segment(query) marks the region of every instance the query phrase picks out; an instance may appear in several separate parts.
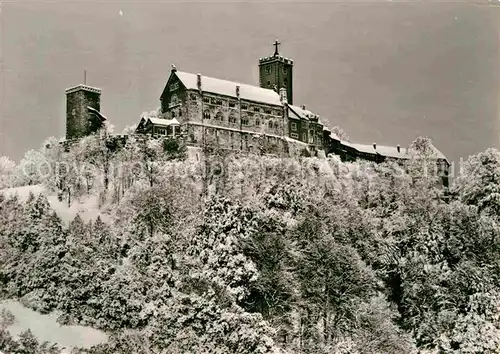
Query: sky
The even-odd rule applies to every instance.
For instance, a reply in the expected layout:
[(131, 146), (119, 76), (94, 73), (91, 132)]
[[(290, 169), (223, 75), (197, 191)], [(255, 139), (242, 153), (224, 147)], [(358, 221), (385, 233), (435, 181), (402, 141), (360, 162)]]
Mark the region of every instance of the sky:
[(399, 0), (385, 1), (108, 1), (46, 1), (1, 0), (0, 57), (0, 153), (18, 161), (28, 149), (37, 149), (48, 136), (64, 137), (65, 131), (65, 89), (83, 82), (83, 71), (87, 69), (87, 84), (102, 88), (101, 109), (119, 134), (124, 127), (138, 122), (142, 112), (156, 109), (173, 62), (179, 70), (251, 84), (258, 85), (258, 58), (273, 54), (272, 44), (277, 37), (281, 43), (280, 54), (294, 60), (294, 104), (304, 104), (331, 127), (337, 125), (343, 128), (354, 142), (406, 146), (418, 136), (428, 136), (445, 155), (456, 161), (491, 147), (500, 148), (500, 6), (490, 6), (494, 0), (462, 1)]

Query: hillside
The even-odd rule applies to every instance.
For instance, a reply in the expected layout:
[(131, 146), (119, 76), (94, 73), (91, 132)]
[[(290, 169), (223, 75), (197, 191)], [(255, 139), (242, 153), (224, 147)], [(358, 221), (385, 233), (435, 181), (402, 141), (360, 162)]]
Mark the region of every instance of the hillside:
[[(436, 163), (426, 155), (426, 139), (418, 140), (419, 155), (401, 164), (346, 163), (334, 156), (326, 158), (287, 158), (214, 150), (189, 157), (186, 148), (169, 140), (129, 141), (118, 150), (91, 136), (65, 150), (58, 144), (44, 144), (38, 152), (29, 154), (31, 165), (58, 166), (49, 173), (39, 173), (39, 169), (12, 170), (1, 179), (12, 184), (0, 194), (0, 298), (11, 301), (17, 300), (40, 313), (57, 313), (60, 324), (92, 327), (109, 334), (109, 342), (75, 350), (79, 353), (242, 353), (500, 353), (500, 152), (490, 149), (469, 159), (449, 190), (443, 188), (431, 167)], [(8, 322), (5, 315), (0, 323), (0, 351), (46, 353), (23, 336), (16, 340), (4, 330)], [(28, 179), (33, 186), (15, 187)], [(27, 166), (27, 158), (18, 165)]]

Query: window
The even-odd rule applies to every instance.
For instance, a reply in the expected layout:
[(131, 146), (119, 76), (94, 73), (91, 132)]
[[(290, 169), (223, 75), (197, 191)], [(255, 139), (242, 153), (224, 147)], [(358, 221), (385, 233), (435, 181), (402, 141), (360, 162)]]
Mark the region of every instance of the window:
[(241, 109), (246, 110), (248, 109), (248, 105), (246, 104), (242, 104), (241, 107)]
[(265, 112), (267, 114), (272, 114), (272, 111), (270, 109), (266, 109)]
[(284, 85), (287, 86), (287, 80), (286, 77), (283, 81)]
[(176, 82), (172, 84), (171, 84), (169, 88), (170, 93), (171, 92), (177, 90), (179, 88), (179, 84), (180, 83)]
[(305, 143), (307, 140), (307, 133), (303, 133), (302, 138), (302, 139)]
[(292, 131), (296, 131), (297, 129), (297, 123), (293, 122), (291, 124), (291, 129)]
[(271, 65), (267, 65), (266, 68), (266, 73), (268, 76), (271, 72)]
[(229, 107), (232, 108), (234, 108), (236, 105), (234, 101), (230, 101), (229, 103)]
[(256, 127), (257, 126), (260, 126), (260, 120), (258, 117), (255, 122)]
[(285, 73), (286, 75), (287, 71), (287, 66), (284, 66), (283, 69), (283, 73)]
[(266, 86), (271, 87), (271, 83), (268, 79), (267, 84), (268, 85)]
[(260, 112), (260, 108), (258, 107), (254, 107), (253, 111), (256, 112)]
[(192, 93), (190, 95), (191, 100), (196, 100), (197, 98), (196, 94)]
[(159, 129), (158, 130), (158, 134), (161, 135), (166, 135), (166, 130), (162, 128), (161, 128)]
[(171, 111), (171, 117), (174, 118), (176, 117), (176, 112), (175, 111)]
[(274, 127), (273, 121), (269, 121), (268, 125), (270, 129), (273, 129)]
[(241, 120), (242, 125), (248, 126), (249, 125), (249, 121), (248, 117), (243, 117)]
[(222, 100), (217, 98), (212, 98), (211, 101), (212, 104), (218, 105), (222, 105)]
[(229, 118), (229, 123), (234, 124), (236, 123), (236, 118), (232, 113)]
[(173, 94), (170, 99), (170, 102), (169, 107), (172, 107), (178, 105), (180, 102), (177, 95), (175, 94)]
[(204, 97), (203, 100), (204, 103), (210, 103), (210, 98), (208, 97)]
[(297, 139), (299, 138), (299, 135), (296, 133), (291, 133), (291, 137)]
[(203, 118), (206, 119), (211, 119), (211, 116), (209, 111), (207, 110), (205, 110), (203, 114)]
[(219, 121), (223, 121), (224, 120), (222, 112), (217, 112), (217, 115), (216, 113), (215, 119)]

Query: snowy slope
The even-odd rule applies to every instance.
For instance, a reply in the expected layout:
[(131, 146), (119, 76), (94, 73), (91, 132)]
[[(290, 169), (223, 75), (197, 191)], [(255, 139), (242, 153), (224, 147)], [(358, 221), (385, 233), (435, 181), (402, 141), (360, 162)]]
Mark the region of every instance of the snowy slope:
[(25, 307), (17, 301), (12, 300), (0, 301), (0, 309), (8, 309), (15, 317), (15, 321), (13, 325), (7, 328), (13, 336), (17, 336), (22, 332), (30, 329), (33, 334), (40, 342), (47, 341), (51, 343), (56, 343), (61, 347), (69, 348), (76, 347), (89, 347), (100, 343), (104, 343), (108, 340), (108, 336), (102, 332), (89, 327), (79, 326), (61, 326), (56, 322), (57, 316), (56, 314), (43, 315)]
[(69, 208), (66, 202), (60, 202), (57, 198), (57, 196), (50, 193), (41, 185), (35, 185), (33, 186), (25, 186), (0, 190), (0, 192), (7, 196), (15, 195), (17, 194), (22, 200), (26, 200), (31, 192), (36, 195), (41, 193), (46, 196), (52, 209), (53, 209), (66, 225), (79, 213), (84, 221), (94, 220), (99, 216), (100, 216), (103, 221), (109, 222), (110, 217), (98, 209), (98, 200), (97, 196), (90, 196), (74, 202)]

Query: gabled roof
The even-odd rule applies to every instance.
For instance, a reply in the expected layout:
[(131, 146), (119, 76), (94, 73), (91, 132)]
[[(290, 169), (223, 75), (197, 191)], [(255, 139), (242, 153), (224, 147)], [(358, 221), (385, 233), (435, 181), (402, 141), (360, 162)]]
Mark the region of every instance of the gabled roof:
[[(267, 89), (256, 86), (248, 85), (221, 79), (204, 76), (201, 76), (201, 86), (203, 91), (227, 96), (236, 98), (236, 86), (240, 86), (240, 98), (256, 102), (282, 106), (280, 99), (279, 94), (271, 89)], [(173, 72), (187, 89), (198, 89), (197, 84), (197, 74), (178, 71)]]
[(166, 119), (156, 118), (148, 118), (148, 119), (152, 124), (157, 125), (166, 126), (175, 125), (179, 125), (180, 123), (174, 118), (170, 120)]

